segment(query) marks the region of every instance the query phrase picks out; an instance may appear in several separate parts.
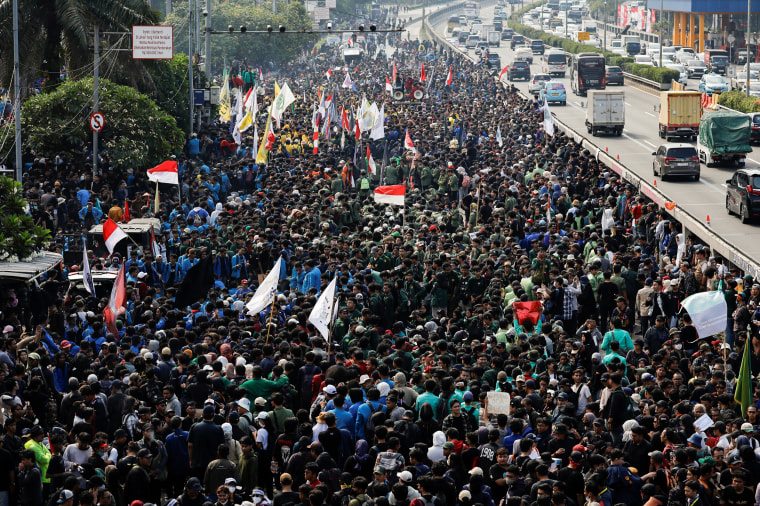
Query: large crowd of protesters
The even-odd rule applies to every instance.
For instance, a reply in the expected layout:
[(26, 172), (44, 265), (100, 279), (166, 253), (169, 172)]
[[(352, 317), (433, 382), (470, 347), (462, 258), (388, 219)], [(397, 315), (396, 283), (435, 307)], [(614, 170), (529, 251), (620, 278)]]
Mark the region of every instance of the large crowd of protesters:
[[(159, 211), (144, 170), (109, 170), (108, 153), (101, 153), (103, 174), (93, 176), (85, 156), (25, 153), (24, 190), (36, 220), (54, 231), (54, 248), (68, 259), (34, 283), (0, 292), (0, 387), (0, 506), (175, 506), (371, 506), (748, 506), (759, 503), (760, 420), (756, 403), (739, 408), (733, 393), (744, 347), (749, 345), (753, 371), (760, 370), (759, 286), (680, 231), (680, 227), (565, 134), (545, 132), (539, 104), (500, 84), (487, 70), (437, 46), (394, 36), (395, 54), (388, 59), (367, 57), (348, 69), (356, 91), (339, 87), (345, 75), (333, 51), (326, 49), (253, 79), (264, 92), (256, 129), (261, 136), (274, 82), (288, 83), (298, 101), (285, 113), (265, 163), (256, 164), (251, 130), (236, 144), (226, 123), (203, 128), (178, 155), (180, 186), (162, 188)], [(160, 219), (159, 252), (131, 247), (128, 255), (88, 255), (94, 273), (126, 267), (127, 301), (113, 333), (103, 321), (109, 293), (98, 299), (66, 280), (82, 267), (81, 234), (128, 203), (131, 216)], [(385, 139), (355, 139), (352, 117), (346, 136), (339, 117), (314, 154), (313, 129), (319, 87), (348, 112), (358, 110), (362, 98), (385, 105)], [(704, 289), (724, 291), (729, 319), (724, 335), (700, 336), (679, 302)], [(175, 305), (178, 288), (195, 264), (211, 256), (215, 281), (209, 291), (187, 307)], [(327, 339), (307, 320), (319, 294), (337, 277), (337, 315)], [(279, 257), (285, 262), (274, 302), (260, 313), (248, 314), (246, 304)], [(372, 189), (381, 184), (407, 186), (404, 207), (375, 203)], [(401, 101), (384, 90), (393, 59), (398, 70)], [(518, 316), (514, 304), (539, 301), (534, 320)], [(421, 62), (432, 82), (418, 83)], [(415, 88), (425, 88), (427, 99), (413, 100)], [(403, 147), (407, 132), (417, 152)], [(376, 168), (366, 162), (368, 145)]]

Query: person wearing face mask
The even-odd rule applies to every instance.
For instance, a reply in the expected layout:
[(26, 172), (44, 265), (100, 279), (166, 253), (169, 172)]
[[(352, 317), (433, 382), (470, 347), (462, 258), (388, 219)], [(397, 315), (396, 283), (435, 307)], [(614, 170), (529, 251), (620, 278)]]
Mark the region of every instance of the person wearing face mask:
[(216, 493), (217, 499), (213, 506), (232, 506), (233, 503), (231, 501), (232, 495), (229, 487), (225, 485), (222, 485), (217, 488)]
[(268, 498), (263, 490), (257, 488), (252, 492), (252, 496), (253, 502), (255, 506), (271, 506), (271, 500)]

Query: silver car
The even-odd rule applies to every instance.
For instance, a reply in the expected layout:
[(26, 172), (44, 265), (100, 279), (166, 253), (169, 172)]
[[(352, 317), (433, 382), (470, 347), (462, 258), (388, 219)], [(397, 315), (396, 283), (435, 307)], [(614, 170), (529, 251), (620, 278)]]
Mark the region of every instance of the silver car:
[(655, 176), (660, 176), (664, 182), (668, 176), (676, 175), (693, 176), (695, 181), (698, 181), (700, 177), (700, 164), (697, 151), (693, 145), (684, 143), (667, 143), (659, 146), (653, 154), (654, 158), (653, 163), (653, 172)]

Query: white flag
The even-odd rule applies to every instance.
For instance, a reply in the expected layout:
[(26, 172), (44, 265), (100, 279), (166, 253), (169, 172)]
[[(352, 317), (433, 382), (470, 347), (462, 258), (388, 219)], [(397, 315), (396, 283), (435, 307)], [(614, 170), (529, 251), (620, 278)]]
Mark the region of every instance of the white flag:
[(332, 280), (327, 287), (321, 294), (310, 314), (308, 320), (320, 333), (326, 340), (329, 339), (330, 328), (335, 317), (338, 308), (335, 297), (337, 276)]
[(277, 293), (277, 289), (280, 273), (282, 259), (280, 256), (272, 269), (259, 286), (251, 300), (247, 303), (246, 307), (249, 314), (255, 314), (260, 312), (271, 304)]
[(692, 295), (683, 300), (682, 306), (689, 314), (700, 337), (707, 337), (716, 334), (725, 330), (727, 318), (727, 306), (724, 295), (722, 291), (712, 291), (708, 292), (703, 292)]
[(342, 87), (345, 88), (351, 89), (353, 88), (353, 84), (350, 78), (350, 76), (348, 72), (346, 72), (346, 76), (342, 84)]
[(544, 130), (548, 136), (554, 136), (554, 121), (549, 107), (548, 100), (542, 108), (544, 114), (543, 125)]
[[(373, 125), (371, 126), (370, 139), (375, 140), (381, 139), (385, 137), (384, 128), (384, 121), (385, 117), (384, 110), (384, 104), (382, 104), (379, 111), (377, 112), (375, 116)], [(374, 103), (372, 107), (377, 107)]]
[(276, 121), (279, 127), (280, 120), (282, 115), (290, 104), (294, 102), (295, 98), (287, 83), (285, 83), (281, 88), (279, 93), (275, 99), (272, 109), (271, 115)]
[(497, 127), (496, 140), (500, 147), (503, 147), (503, 141), (501, 133), (500, 126)]
[(87, 254), (87, 250), (86, 245), (83, 249), (83, 283), (85, 288), (90, 295), (94, 297), (96, 295), (88, 257)]

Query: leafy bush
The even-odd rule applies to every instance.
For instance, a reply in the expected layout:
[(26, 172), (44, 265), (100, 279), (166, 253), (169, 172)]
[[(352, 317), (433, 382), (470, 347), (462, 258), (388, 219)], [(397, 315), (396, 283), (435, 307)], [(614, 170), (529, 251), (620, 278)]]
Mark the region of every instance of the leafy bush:
[(675, 80), (677, 81), (680, 76), (680, 72), (669, 69), (626, 62), (620, 65), (624, 71), (643, 78), (660, 83), (669, 83)]
[(720, 94), (718, 102), (721, 105), (737, 111), (745, 113), (754, 112), (760, 112), (760, 97), (750, 96), (751, 97), (746, 97), (745, 93), (739, 90), (734, 90)]

